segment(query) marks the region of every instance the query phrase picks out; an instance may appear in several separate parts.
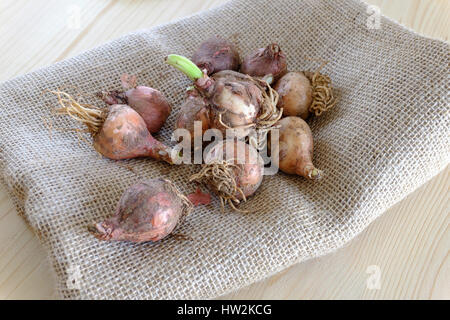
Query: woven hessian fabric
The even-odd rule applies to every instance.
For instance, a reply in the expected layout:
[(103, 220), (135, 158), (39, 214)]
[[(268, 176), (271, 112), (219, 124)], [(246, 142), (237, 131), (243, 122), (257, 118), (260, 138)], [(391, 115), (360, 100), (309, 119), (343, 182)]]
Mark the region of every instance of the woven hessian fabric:
[[(386, 210), (442, 170), (449, 162), (450, 147), (449, 86), (449, 48), (447, 43), (419, 36), (382, 16), (379, 30), (367, 28), (367, 5), (355, 0), (268, 1), (232, 1), (218, 8), (172, 23), (128, 35), (72, 58), (6, 82), (0, 86), (0, 171), (19, 212), (38, 236), (47, 251), (57, 279), (57, 289), (61, 297), (72, 299), (178, 299), (211, 298), (235, 290), (299, 262), (335, 251), (357, 235)], [(235, 41), (242, 56), (271, 42), (277, 42), (286, 53), (290, 70), (315, 70), (319, 64), (305, 57), (329, 60), (323, 72), (332, 78), (339, 103), (322, 117), (309, 120), (315, 143), (314, 164), (324, 172), (323, 180), (315, 183), (281, 173), (265, 177), (262, 186), (243, 208), (252, 207), (257, 212), (249, 214), (228, 211), (221, 213), (218, 199), (210, 205), (196, 208), (177, 232), (190, 236), (192, 241), (171, 237), (155, 243), (102, 242), (87, 233), (87, 224), (111, 216), (123, 191), (142, 177), (163, 177), (173, 181), (185, 194), (195, 189), (185, 179), (199, 168), (187, 165), (176, 167), (149, 159), (137, 159), (118, 162), (100, 156), (74, 132), (67, 129), (84, 127), (68, 117), (55, 116), (50, 112), (58, 103), (52, 94), (41, 94), (46, 89), (65, 88), (74, 95), (73, 86), (88, 96), (105, 89), (120, 89), (120, 74), (138, 74), (138, 83), (161, 89), (173, 106), (172, 114), (157, 138), (169, 144), (175, 116), (189, 82), (180, 72), (164, 64), (164, 57), (171, 53), (190, 56), (201, 41), (216, 33)], [(97, 98), (87, 98), (90, 103), (103, 105)], [(82, 136), (90, 143), (88, 134)]]

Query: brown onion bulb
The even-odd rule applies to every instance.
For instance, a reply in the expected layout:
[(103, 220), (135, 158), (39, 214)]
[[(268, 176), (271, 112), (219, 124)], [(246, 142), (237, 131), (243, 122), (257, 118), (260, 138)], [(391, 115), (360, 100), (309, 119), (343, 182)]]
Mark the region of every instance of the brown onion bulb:
[(194, 54), (192, 60), (201, 70), (205, 70), (208, 75), (224, 70), (238, 70), (240, 61), (239, 55), (233, 43), (225, 39), (218, 36), (212, 36), (201, 44)]
[(188, 130), (191, 135), (191, 143), (194, 143), (195, 137), (194, 127), (195, 121), (199, 121), (201, 124), (201, 132), (199, 132), (202, 137), (206, 130), (210, 129), (210, 115), (209, 106), (206, 99), (194, 88), (187, 90), (185, 100), (181, 106), (175, 122), (175, 129), (183, 128)]
[(111, 105), (106, 117), (100, 129), (93, 137), (94, 143), (94, 148), (101, 154), (111, 159), (117, 160), (134, 158), (139, 157), (148, 157), (172, 163), (171, 153), (171, 149), (167, 146), (155, 139), (147, 129), (146, 125), (142, 117), (133, 109), (126, 105)]
[(275, 81), (285, 74), (287, 71), (286, 55), (281, 51), (281, 49), (278, 44), (273, 43), (264, 48), (260, 48), (255, 51), (247, 56), (243, 61), (241, 65), (240, 72), (252, 76), (263, 77), (267, 75), (272, 75)]
[(305, 120), (312, 112), (315, 116), (319, 116), (330, 109), (336, 104), (336, 100), (330, 77), (319, 72), (324, 67), (327, 62), (323, 62), (321, 66), (314, 72), (290, 72), (285, 75), (275, 84), (274, 89), (278, 92), (279, 98), (277, 106), (279, 109), (283, 108), (283, 116), (298, 116)]
[(312, 93), (313, 93), (310, 81), (302, 72), (289, 72), (279, 79), (273, 88), (279, 93), (279, 98), (277, 106), (279, 109), (283, 108), (283, 116), (298, 116), (305, 120), (307, 119), (310, 113), (309, 109), (313, 100)]
[(167, 100), (161, 92), (153, 88), (142, 86), (137, 86), (137, 87), (129, 90), (124, 93), (127, 98), (128, 105), (141, 115), (145, 122), (149, 131), (152, 133), (158, 132), (163, 126), (171, 112), (171, 107)]
[(67, 93), (59, 91), (49, 91), (57, 96), (61, 107), (55, 110), (58, 114), (67, 115), (87, 126), (87, 130), (93, 138), (93, 146), (99, 153), (111, 159), (116, 160), (127, 159), (139, 157), (150, 157), (155, 159), (173, 163), (171, 148), (155, 139), (148, 130), (145, 122), (141, 116), (133, 109), (127, 105), (121, 104), (117, 104), (104, 108), (99, 108), (95, 106), (86, 104), (81, 104), (74, 99)]
[(125, 74), (121, 76), (122, 85), (126, 91), (114, 91), (98, 93), (98, 96), (105, 102), (110, 105), (117, 104), (127, 104), (137, 112), (144, 120), (150, 133), (156, 133), (161, 129), (171, 112), (171, 107), (164, 95), (158, 90), (144, 86), (136, 86), (136, 76), (130, 76)]
[(193, 175), (190, 180), (203, 183), (221, 198), (222, 204), (227, 201), (234, 209), (238, 210), (235, 206), (242, 201), (246, 201), (248, 197), (254, 194), (261, 184), (263, 179), (264, 167), (264, 163), (262, 158), (254, 147), (240, 140), (227, 139), (219, 142), (209, 148), (204, 158), (205, 163), (199, 173)]
[(118, 203), (115, 215), (113, 217), (89, 227), (89, 229), (94, 236), (101, 240), (114, 241), (125, 241), (136, 242), (157, 241), (163, 239), (172, 232), (180, 221), (181, 218), (192, 210), (192, 205), (188, 199), (180, 193), (177, 189), (170, 181), (162, 179), (153, 179), (143, 181), (132, 186), (125, 191), (121, 197)]
[(289, 116), (278, 121), (277, 125), (279, 125), (279, 140), (278, 144), (269, 144), (271, 152), (279, 154), (279, 167), (281, 171), (290, 174), (296, 174), (304, 177), (308, 179), (315, 180), (319, 179), (322, 172), (315, 167), (312, 162), (313, 152), (313, 139), (311, 131), (307, 123), (299, 117)]
[(252, 78), (251, 76), (230, 70), (219, 71), (210, 77), (204, 73), (191, 61), (185, 57), (173, 54), (166, 56), (166, 63), (173, 66), (181, 71), (193, 81), (195, 86), (201, 94), (207, 98), (210, 108), (211, 128), (219, 129), (223, 133), (227, 134), (229, 129), (237, 138), (242, 139), (249, 135), (253, 129), (264, 131), (272, 127), (281, 116), (281, 112), (276, 107), (278, 95), (269, 85), (265, 79)]

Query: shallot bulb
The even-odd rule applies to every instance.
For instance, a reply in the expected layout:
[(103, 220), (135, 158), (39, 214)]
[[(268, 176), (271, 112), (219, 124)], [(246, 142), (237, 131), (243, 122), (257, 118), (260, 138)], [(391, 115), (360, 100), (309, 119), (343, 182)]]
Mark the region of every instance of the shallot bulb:
[(208, 75), (224, 70), (238, 70), (240, 61), (239, 55), (234, 45), (229, 41), (218, 36), (213, 36), (202, 43), (193, 55), (192, 60), (201, 70), (205, 70)]
[(156, 133), (161, 129), (171, 112), (171, 107), (167, 100), (161, 92), (153, 88), (144, 86), (136, 86), (136, 77), (134, 76), (122, 75), (121, 80), (125, 91), (115, 91), (99, 93), (99, 96), (107, 103), (111, 105), (116, 104), (127, 104), (137, 112), (144, 120), (150, 133)]
[(184, 57), (176, 55), (169, 55), (166, 59), (167, 63), (175, 67), (184, 73), (193, 81), (196, 88), (208, 101), (210, 108), (210, 126), (220, 130), (225, 133), (227, 129), (233, 130), (237, 138), (242, 138), (248, 135), (251, 129), (266, 129), (271, 127), (281, 116), (281, 110), (277, 110), (276, 106), (278, 96), (276, 93), (265, 80), (253, 78), (249, 76), (230, 70), (226, 70), (216, 73), (210, 77), (205, 74), (192, 62), (188, 59)]
[(222, 208), (226, 202), (235, 210), (240, 211), (236, 206), (243, 201), (247, 201), (247, 198), (254, 194), (261, 184), (263, 179), (264, 163), (262, 158), (254, 147), (240, 140), (227, 139), (221, 141), (209, 148), (204, 158), (205, 163), (199, 172), (191, 176), (190, 180), (196, 182), (205, 184), (209, 189), (218, 195), (221, 200)]
[(320, 68), (315, 73), (309, 72), (289, 72), (279, 79), (273, 88), (279, 93), (278, 108), (283, 109), (283, 116), (298, 116), (303, 119), (307, 119), (311, 113), (314, 113), (317, 117), (334, 106), (336, 102), (331, 85), (331, 79), (327, 76), (319, 73)]
[(172, 182), (162, 179), (152, 179), (142, 181), (130, 187), (124, 192), (119, 201), (114, 216), (101, 222), (97, 223), (89, 227), (90, 232), (97, 238), (101, 240), (112, 241), (127, 241), (139, 243), (139, 242), (156, 241), (163, 239), (171, 233), (180, 222), (180, 220), (192, 210), (192, 203), (183, 195), (179, 191)]
[(315, 167), (312, 162), (313, 152), (313, 140), (311, 131), (307, 123), (299, 117), (290, 116), (282, 119), (276, 124), (279, 126), (279, 140), (278, 144), (270, 145), (271, 153), (278, 153), (279, 157), (279, 169), (284, 172), (290, 174), (296, 174), (315, 181), (321, 177), (321, 171), (316, 168)]
[(278, 44), (273, 43), (264, 48), (260, 48), (248, 55), (243, 61), (241, 65), (240, 72), (248, 75), (262, 77), (268, 75), (272, 75), (275, 81), (285, 74), (287, 71), (287, 67), (286, 56), (282, 51)]
[(198, 133), (201, 134), (200, 140), (204, 133), (204, 132), (210, 128), (210, 110), (208, 104), (207, 99), (202, 96), (195, 88), (190, 88), (186, 93), (186, 98), (184, 102), (181, 106), (175, 122), (175, 129), (183, 128), (189, 131), (191, 135), (191, 143), (194, 143), (195, 137), (194, 126), (196, 121), (199, 121), (201, 126), (201, 131)]
[(203, 205), (207, 205), (211, 203), (211, 195), (208, 193), (206, 193), (202, 192), (200, 188), (198, 186), (195, 192), (188, 195), (187, 196), (187, 197), (191, 202), (194, 206)]
[(91, 105), (79, 103), (66, 93), (58, 91), (50, 91), (57, 95), (61, 108), (56, 109), (56, 113), (68, 115), (78, 121), (83, 123), (87, 126), (88, 132), (92, 135), (94, 148), (101, 154), (113, 160), (127, 159), (139, 157), (150, 157), (155, 159), (173, 163), (171, 155), (171, 148), (165, 145), (154, 138), (148, 130), (146, 124), (141, 116), (134, 110), (127, 105), (119, 104), (110, 106), (106, 109), (99, 108)]

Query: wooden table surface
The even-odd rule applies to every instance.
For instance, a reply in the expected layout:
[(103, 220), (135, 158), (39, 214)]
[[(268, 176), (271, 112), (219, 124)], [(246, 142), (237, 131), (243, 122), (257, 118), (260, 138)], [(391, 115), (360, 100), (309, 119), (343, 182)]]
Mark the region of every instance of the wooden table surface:
[[(411, 299), (450, 299), (450, 262), (448, 255), (450, 245), (449, 220), (449, 172), (448, 168), (388, 211), (371, 225), (356, 239), (336, 253), (296, 265), (276, 275), (224, 297), (234, 299), (365, 299)], [(183, 0), (115, 0), (0, 0), (0, 82), (72, 56), (134, 30), (151, 27), (219, 5), (225, 1)], [(18, 215), (4, 187), (0, 185), (0, 299), (55, 299), (54, 280), (45, 253), (38, 240)], [(449, 32), (450, 0), (371, 0), (367, 2), (379, 7), (381, 12), (420, 33), (436, 38), (448, 40)]]

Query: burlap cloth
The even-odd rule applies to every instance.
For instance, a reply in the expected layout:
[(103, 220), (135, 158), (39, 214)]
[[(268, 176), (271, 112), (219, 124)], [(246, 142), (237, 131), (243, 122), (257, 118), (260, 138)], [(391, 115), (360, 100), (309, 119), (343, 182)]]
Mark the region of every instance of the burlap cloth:
[[(448, 164), (450, 149), (450, 123), (448, 94), (449, 48), (446, 43), (420, 36), (383, 17), (380, 29), (368, 29), (366, 5), (354, 0), (326, 1), (233, 1), (213, 10), (149, 30), (133, 33), (75, 57), (4, 83), (0, 87), (0, 144), (2, 176), (20, 213), (39, 237), (48, 252), (51, 264), (57, 276), (57, 289), (63, 298), (124, 299), (211, 298), (234, 290), (275, 273), (295, 263), (334, 251), (352, 239), (388, 208), (435, 175)], [(42, 90), (75, 86), (83, 93), (90, 94), (106, 89), (120, 88), (119, 76), (123, 73), (138, 74), (140, 82), (162, 90), (175, 107), (159, 138), (169, 143), (175, 115), (189, 81), (177, 71), (164, 64), (164, 57), (171, 52), (190, 56), (201, 41), (212, 34), (221, 34), (235, 41), (243, 55), (274, 40), (287, 52), (289, 70), (313, 70), (318, 66), (304, 57), (317, 57), (331, 61), (324, 70), (333, 80), (339, 102), (331, 112), (310, 122), (315, 141), (314, 162), (326, 174), (320, 182), (313, 183), (297, 176), (281, 174), (265, 177), (262, 186), (248, 204), (256, 210), (255, 214), (221, 213), (217, 199), (208, 207), (198, 207), (177, 232), (190, 236), (192, 241), (171, 237), (156, 243), (134, 244), (122, 242), (101, 242), (89, 234), (86, 225), (111, 215), (122, 192), (141, 177), (163, 177), (173, 180), (185, 193), (194, 190), (194, 186), (186, 183), (186, 178), (198, 168), (191, 166), (174, 167), (147, 158), (118, 162), (103, 158), (73, 132), (55, 129), (84, 128), (67, 117), (52, 116), (50, 111), (56, 104), (55, 96), (42, 94)], [(90, 102), (102, 105), (99, 100), (90, 97)], [(134, 169), (135, 175), (125, 165)]]

